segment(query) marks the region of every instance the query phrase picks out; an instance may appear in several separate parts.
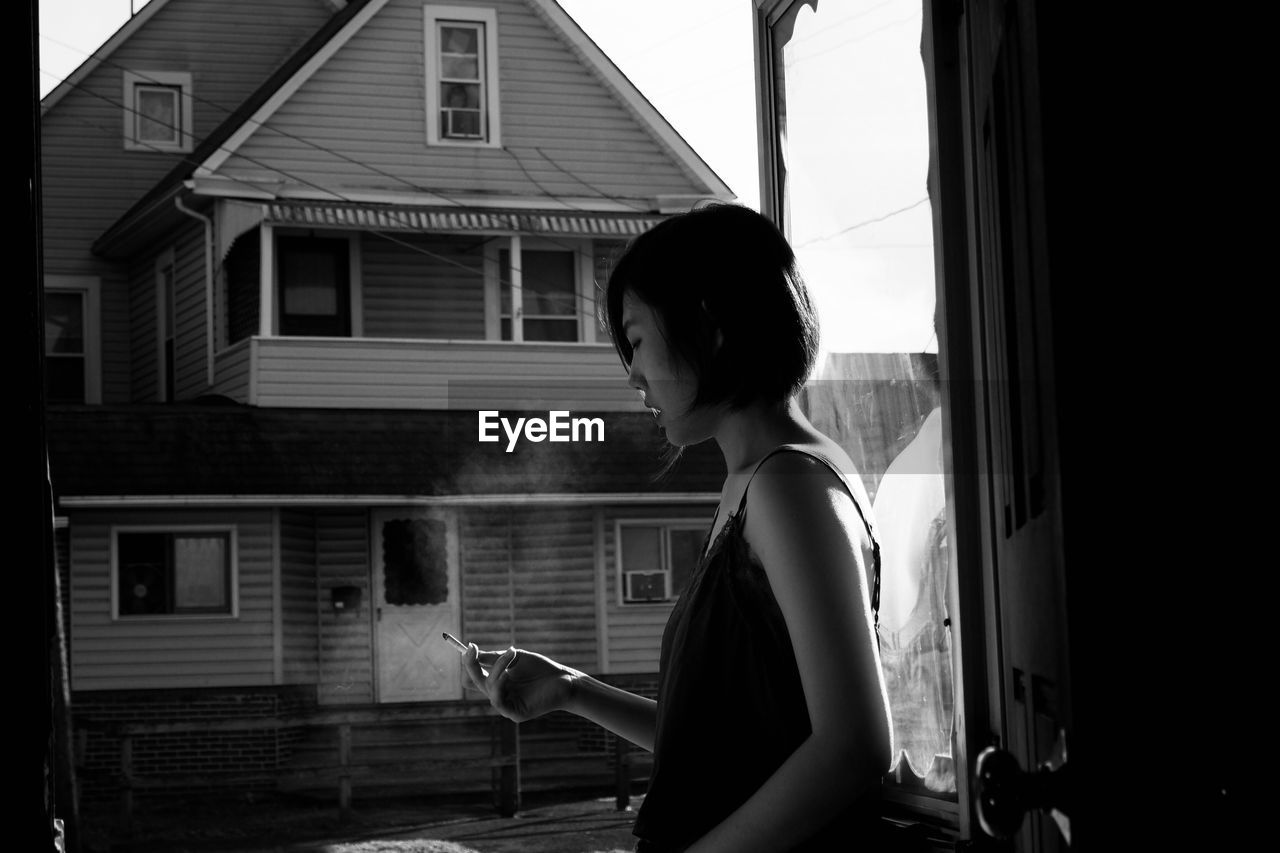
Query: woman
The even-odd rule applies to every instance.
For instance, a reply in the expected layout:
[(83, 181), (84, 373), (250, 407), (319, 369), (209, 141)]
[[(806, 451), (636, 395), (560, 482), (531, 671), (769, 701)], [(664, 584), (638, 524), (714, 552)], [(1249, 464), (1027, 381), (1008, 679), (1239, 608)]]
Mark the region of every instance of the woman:
[(500, 712), (518, 722), (559, 708), (579, 714), (654, 753), (653, 774), (636, 822), (637, 852), (872, 850), (879, 782), (892, 756), (889, 709), (878, 657), (868, 577), (878, 572), (878, 554), (859, 477), (842, 449), (807, 421), (794, 398), (812, 368), (817, 348), (817, 319), (787, 242), (767, 219), (739, 205), (713, 205), (672, 217), (633, 241), (610, 276), (606, 295), (607, 323), (630, 378), (675, 449), (713, 438), (721, 449), (728, 472), (700, 563), (673, 610), (663, 636), (658, 701), (631, 694), (523, 649), (482, 653), (472, 644), (464, 657), (467, 673)]

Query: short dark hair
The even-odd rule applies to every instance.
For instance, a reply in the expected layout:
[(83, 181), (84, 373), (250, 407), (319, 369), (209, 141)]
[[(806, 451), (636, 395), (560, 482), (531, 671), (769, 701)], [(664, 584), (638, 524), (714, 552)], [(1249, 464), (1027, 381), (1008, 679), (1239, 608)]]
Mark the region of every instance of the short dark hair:
[[(800, 389), (814, 364), (818, 347), (818, 321), (810, 297), (796, 266), (794, 251), (774, 224), (767, 218), (741, 205), (716, 202), (667, 218), (630, 242), (608, 278), (605, 303), (607, 327), (623, 363), (629, 366), (633, 352), (622, 328), (623, 296), (629, 291), (656, 312), (669, 343), (693, 369), (698, 385), (694, 406), (727, 403), (736, 409), (758, 400), (780, 402)], [(718, 352), (714, 347), (717, 329), (724, 338)]]

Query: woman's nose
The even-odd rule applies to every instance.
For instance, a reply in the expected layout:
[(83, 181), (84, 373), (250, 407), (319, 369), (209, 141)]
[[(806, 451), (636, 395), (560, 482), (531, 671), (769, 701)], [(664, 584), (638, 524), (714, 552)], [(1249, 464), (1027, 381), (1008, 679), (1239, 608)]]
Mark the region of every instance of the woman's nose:
[(644, 382), (642, 373), (634, 359), (628, 368), (628, 386), (644, 391)]

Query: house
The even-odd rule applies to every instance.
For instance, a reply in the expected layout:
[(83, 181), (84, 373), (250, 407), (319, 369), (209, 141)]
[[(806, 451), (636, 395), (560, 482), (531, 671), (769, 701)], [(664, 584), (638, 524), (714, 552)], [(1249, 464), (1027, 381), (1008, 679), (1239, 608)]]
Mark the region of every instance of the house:
[[(1204, 477), (1187, 476), (1187, 449), (1237, 445), (1193, 416), (1135, 433), (1124, 414), (1185, 395), (1189, 377), (1213, 375), (1183, 370), (1177, 353), (1192, 353), (1203, 372), (1205, 347), (1189, 347), (1216, 319), (1212, 306), (1234, 304), (1211, 288), (1190, 299), (1159, 302), (1159, 321), (1152, 322), (1151, 290), (1134, 282), (1218, 282), (1234, 268), (1206, 212), (1239, 208), (1218, 194), (1201, 196), (1174, 170), (1149, 168), (1148, 153), (1223, 137), (1195, 151), (1196, 157), (1218, 170), (1242, 158), (1212, 156), (1237, 143), (1213, 121), (1198, 136), (1183, 112), (1135, 109), (1135, 93), (1182, 69), (1198, 83), (1217, 82), (1211, 64), (1184, 62), (1187, 43), (1204, 44), (1213, 24), (1197, 18), (1183, 39), (1172, 16), (1135, 25), (1111, 11), (1023, 0), (925, 3), (920, 53), (929, 83), (930, 184), (937, 235), (940, 374), (949, 470), (947, 528), (954, 533), (955, 587), (948, 591), (956, 635), (965, 639), (954, 655), (963, 673), (955, 726), (958, 803), (950, 810), (901, 797), (887, 807), (952, 828), (951, 842), (932, 849), (1010, 849), (1237, 847), (1250, 824), (1240, 819), (1238, 761), (1231, 727), (1249, 709), (1214, 687), (1228, 682), (1231, 667), (1207, 662), (1203, 615), (1211, 617), (1232, 601), (1214, 582), (1264, 527), (1200, 498)], [(58, 338), (69, 364), (50, 367), (121, 416), (147, 407), (153, 381), (133, 400), (129, 274), (86, 252), (57, 254), (59, 225), (52, 203), (46, 203), (49, 272), (76, 297), (62, 300), (64, 316), (93, 307), (85, 333)], [(766, 212), (781, 218), (777, 120), (783, 106), (767, 62), (788, 39), (794, 0), (755, 0)], [(1033, 786), (1063, 808), (1057, 814), (1017, 807), (1019, 774), (1050, 756), (1070, 736), (1071, 783)], [(1011, 840), (994, 842), (987, 838), (992, 801), (983, 797), (977, 764), (990, 753), (1012, 756), (1014, 807), (999, 820)], [(111, 590), (90, 565), (87, 587), (71, 589), (79, 607)], [(1019, 369), (1037, 393), (1020, 399), (993, 393)], [(139, 181), (138, 196), (151, 188), (133, 169), (92, 169), (95, 181)], [(44, 748), (44, 832), (51, 812), (47, 795), (53, 725), (33, 739)], [(125, 206), (84, 230), (86, 246), (118, 220)], [(140, 693), (123, 689), (104, 694), (134, 714)], [(61, 507), (75, 546), (83, 508)], [(56, 215), (93, 216), (94, 206), (64, 201)], [(1149, 393), (1151, 373), (1169, 373), (1170, 394)], [(51, 420), (89, 417), (74, 406), (50, 410)], [(26, 482), (43, 484), (43, 458), (35, 454)], [(217, 406), (189, 409), (194, 422), (218, 414)], [(48, 672), (21, 682), (50, 692)], [(1136, 52), (1150, 75), (1129, 74)], [(1170, 243), (1190, 227), (1203, 238)], [(157, 361), (141, 344), (136, 359)]]
[[(475, 695), (465, 696), (458, 655), (439, 638), (443, 629), (490, 648), (517, 642), (638, 689), (652, 689), (660, 633), (681, 579), (703, 540), (724, 465), (712, 447), (697, 448), (667, 480), (655, 480), (663, 444), (596, 321), (595, 298), (612, 252), (670, 212), (732, 192), (552, 0), (461, 0), (445, 6), (413, 0), (283, 0), (269, 4), (220, 0), (153, 0), (41, 104), (50, 459), (62, 547), (72, 704), (85, 794), (108, 794), (121, 767), (119, 726), (281, 719), (319, 709), (432, 706), (440, 719), (476, 717)], [(131, 744), (132, 772), (141, 777), (259, 771), (269, 787), (304, 734), (247, 723), (231, 733), (153, 732)], [(500, 419), (549, 422), (509, 440)], [(485, 766), (449, 782), (488, 787)]]

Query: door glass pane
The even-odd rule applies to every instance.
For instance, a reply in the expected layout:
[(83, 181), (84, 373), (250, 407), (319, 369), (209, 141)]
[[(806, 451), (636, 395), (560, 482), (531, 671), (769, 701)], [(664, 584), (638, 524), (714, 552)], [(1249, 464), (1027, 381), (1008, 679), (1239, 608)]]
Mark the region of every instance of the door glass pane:
[(389, 605), (431, 605), (445, 603), (449, 597), (447, 560), (444, 522), (437, 519), (396, 519), (385, 523), (382, 530), (383, 552), (382, 556), (385, 603)]
[(931, 206), (927, 195), (928, 129), (924, 73), (920, 55), (922, 16), (920, 5), (853, 0), (836, 4), (795, 3), (772, 31), (776, 74), (780, 217), (820, 314), (822, 347), (815, 376), (801, 399), (813, 423), (841, 443), (859, 469), (873, 506), (883, 558), (880, 621), (881, 654), (893, 714), (896, 778), (906, 787), (954, 798), (953, 742), (953, 677), (946, 590), (952, 569), (947, 545), (941, 404), (934, 329), (935, 286)]

